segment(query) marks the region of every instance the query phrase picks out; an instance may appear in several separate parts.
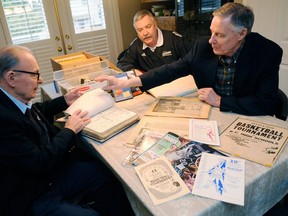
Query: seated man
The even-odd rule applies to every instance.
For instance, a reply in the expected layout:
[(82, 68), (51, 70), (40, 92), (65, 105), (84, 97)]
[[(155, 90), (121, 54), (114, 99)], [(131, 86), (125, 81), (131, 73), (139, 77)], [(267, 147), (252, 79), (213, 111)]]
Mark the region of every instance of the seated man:
[(116, 66), (123, 71), (128, 71), (134, 69), (141, 72), (145, 72), (160, 66), (164, 64), (171, 63), (186, 55), (191, 47), (191, 43), (183, 39), (182, 36), (175, 32), (165, 31), (167, 30), (161, 30), (157, 27), (157, 23), (153, 15), (149, 11), (145, 10), (141, 10), (134, 15), (133, 24), (138, 36), (130, 45), (128, 49), (119, 60)]
[(31, 100), (36, 96), (38, 85), (43, 83), (37, 62), (31, 51), (25, 47), (11, 45), (0, 49), (0, 141), (0, 216), (41, 216), (45, 215), (54, 216), (76, 216), (83, 215), (88, 216), (111, 215), (134, 215), (122, 186), (109, 169), (96, 158), (81, 151), (78, 144), (82, 141), (79, 133), (91, 120), (86, 116), (88, 112), (79, 110), (75, 111), (66, 122), (63, 129), (53, 128), (54, 115), (65, 110), (81, 95), (78, 89), (72, 90), (65, 95), (55, 99), (41, 103), (32, 104)]
[(212, 36), (199, 38), (190, 52), (183, 58), (173, 63), (164, 65), (160, 67), (145, 73), (138, 77), (125, 81), (116, 80), (114, 77), (106, 76), (99, 77), (96, 81), (109, 80), (109, 85), (105, 89), (116, 89), (131, 86), (142, 86), (142, 90), (146, 90), (189, 74), (193, 76), (198, 89), (197, 93), (200, 99), (223, 111), (233, 112), (246, 115), (275, 115), (279, 101), (278, 87), (279, 79), (279, 67), (283, 52), (281, 48), (275, 43), (257, 33), (251, 32), (254, 20), (254, 13), (250, 8), (238, 3), (227, 3), (214, 12), (210, 27)]

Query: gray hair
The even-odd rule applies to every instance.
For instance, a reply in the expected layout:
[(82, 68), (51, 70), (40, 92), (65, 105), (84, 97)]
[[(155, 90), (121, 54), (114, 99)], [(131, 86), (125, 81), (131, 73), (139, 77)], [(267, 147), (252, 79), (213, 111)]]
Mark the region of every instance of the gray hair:
[(215, 16), (222, 16), (227, 17), (231, 16), (231, 22), (233, 26), (237, 31), (241, 31), (243, 27), (248, 29), (247, 30), (248, 35), (251, 31), (253, 26), (254, 20), (254, 14), (251, 8), (250, 8), (239, 3), (226, 3), (221, 7), (215, 11), (214, 11), (212, 15)]
[(147, 15), (154, 21), (156, 21), (152, 13), (147, 10), (142, 10), (138, 11), (134, 16), (133, 21), (133, 25), (135, 28), (135, 23), (140, 20), (145, 16)]
[(3, 77), (7, 71), (11, 70), (14, 67), (18, 65), (20, 61), (20, 57), (23, 52), (28, 52), (32, 54), (31, 49), (30, 51), (27, 47), (16, 45), (10, 45), (0, 48), (0, 78), (4, 78)]

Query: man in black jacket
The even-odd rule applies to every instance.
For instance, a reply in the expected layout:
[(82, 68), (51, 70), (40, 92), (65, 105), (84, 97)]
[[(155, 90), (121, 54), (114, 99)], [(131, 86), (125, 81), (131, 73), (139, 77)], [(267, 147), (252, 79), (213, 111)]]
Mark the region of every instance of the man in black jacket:
[(164, 64), (171, 63), (183, 57), (187, 54), (191, 47), (191, 43), (186, 40), (180, 35), (178, 33), (164, 30), (160, 30), (157, 26), (157, 23), (154, 17), (149, 11), (145, 10), (141, 10), (136, 13), (133, 20), (133, 24), (138, 36), (130, 45), (128, 49), (118, 61), (117, 65), (121, 70), (126, 71), (134, 69), (138, 71), (138, 75), (149, 70), (156, 68)]
[(204, 37), (199, 39), (195, 44), (192, 50), (183, 58), (171, 64), (167, 64), (143, 74), (139, 77), (125, 81), (116, 80), (112, 77), (103, 76), (98, 78), (96, 81), (109, 80), (110, 85), (106, 89), (119, 89), (129, 86), (142, 86), (142, 90), (146, 90), (189, 74), (193, 76), (198, 89), (197, 93), (199, 98), (215, 107), (219, 107), (221, 111), (233, 112), (246, 115), (274, 115), (276, 111), (279, 101), (278, 87), (279, 79), (279, 67), (283, 52), (281, 48), (275, 43), (257, 33), (251, 33), (254, 20), (254, 15), (251, 9), (239, 3), (227, 3), (213, 13), (213, 18), (210, 27), (211, 33), (211, 37)]
[(77, 89), (70, 91), (64, 96), (42, 103), (31, 104), (31, 99), (35, 98), (37, 90), (39, 84), (43, 83), (37, 62), (30, 50), (24, 47), (11, 45), (0, 49), (0, 153), (0, 216), (14, 216), (33, 215), (37, 216), (50, 215), (77, 216), (81, 215), (85, 216), (108, 215), (134, 215), (125, 193), (121, 185), (114, 176), (97, 158), (84, 154), (78, 146), (81, 140), (78, 134), (91, 120), (86, 117), (87, 112), (79, 110), (72, 114), (61, 130), (52, 126), (54, 115), (68, 108), (80, 95)]

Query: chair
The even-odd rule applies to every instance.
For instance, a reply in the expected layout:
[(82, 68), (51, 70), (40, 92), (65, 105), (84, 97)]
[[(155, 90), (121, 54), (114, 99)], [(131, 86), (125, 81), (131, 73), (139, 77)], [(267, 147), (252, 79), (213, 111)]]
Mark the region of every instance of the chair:
[(279, 90), (279, 99), (280, 99), (276, 114), (275, 113), (275, 117), (280, 119), (286, 121), (288, 114), (288, 99), (285, 93), (280, 89)]
[(118, 56), (117, 59), (119, 61), (125, 54), (128, 49), (123, 50)]

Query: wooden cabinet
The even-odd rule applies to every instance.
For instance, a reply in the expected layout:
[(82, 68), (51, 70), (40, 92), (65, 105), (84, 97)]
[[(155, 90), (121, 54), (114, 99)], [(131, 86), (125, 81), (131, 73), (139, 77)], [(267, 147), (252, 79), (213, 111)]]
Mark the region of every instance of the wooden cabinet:
[(160, 17), (155, 17), (157, 21), (158, 27), (161, 29), (165, 30), (176, 31), (176, 17), (174, 16), (158, 16)]
[[(165, 30), (176, 31), (177, 29), (177, 27), (176, 22), (177, 24), (175, 13), (176, 8), (176, 4), (177, 0), (141, 0), (141, 8), (144, 9), (145, 9), (153, 13), (154, 14), (157, 21), (158, 25), (159, 28)], [(161, 15), (159, 16), (156, 15), (158, 14), (152, 11), (153, 6), (163, 6), (164, 10), (171, 15), (167, 16), (163, 16), (164, 14), (162, 9), (161, 11)]]
[(233, 0), (141, 0), (141, 8), (148, 10), (152, 12), (152, 7), (161, 5), (171, 12), (172, 16), (155, 16), (158, 23), (159, 28), (166, 30), (176, 31), (186, 38), (192, 42), (196, 41), (198, 37), (203, 36), (210, 36), (210, 25), (212, 17), (212, 12), (218, 8), (222, 5), (228, 2), (233, 2)]

